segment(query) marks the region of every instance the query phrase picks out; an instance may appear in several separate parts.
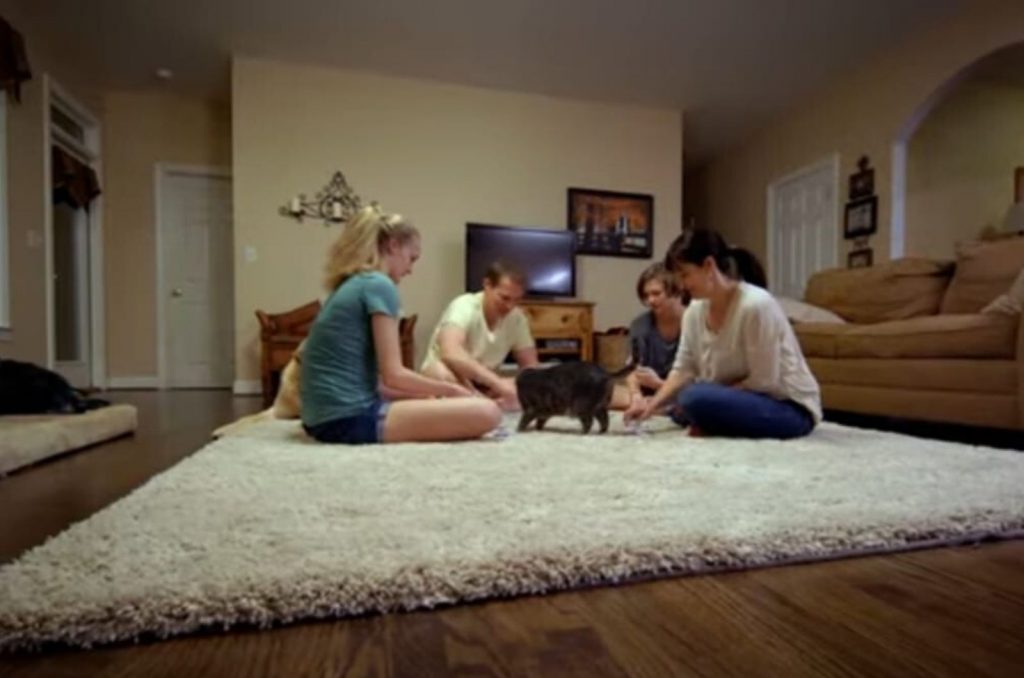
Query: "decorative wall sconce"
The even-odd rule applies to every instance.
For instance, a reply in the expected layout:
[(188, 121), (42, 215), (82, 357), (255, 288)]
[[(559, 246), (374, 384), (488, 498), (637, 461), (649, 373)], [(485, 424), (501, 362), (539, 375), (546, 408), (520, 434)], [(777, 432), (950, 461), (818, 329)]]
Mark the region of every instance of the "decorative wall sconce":
[(295, 218), (300, 223), (304, 218), (321, 219), (325, 226), (346, 221), (363, 206), (359, 197), (349, 185), (341, 171), (336, 171), (328, 184), (319, 191), (312, 200), (307, 200), (305, 194), (300, 194), (290, 200), (288, 204), (279, 208), (279, 215)]

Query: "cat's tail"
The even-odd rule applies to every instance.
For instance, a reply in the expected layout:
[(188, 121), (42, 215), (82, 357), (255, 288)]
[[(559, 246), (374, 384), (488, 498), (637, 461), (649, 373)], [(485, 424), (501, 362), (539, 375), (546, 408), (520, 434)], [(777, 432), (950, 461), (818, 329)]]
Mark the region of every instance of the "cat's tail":
[(635, 361), (630, 361), (628, 364), (619, 370), (616, 371), (609, 374), (610, 379), (618, 379), (626, 376), (636, 369), (638, 367), (638, 363)]
[(643, 352), (643, 340), (639, 337), (633, 337), (630, 343), (630, 357), (629, 361), (624, 367), (617, 371), (610, 374), (609, 377), (614, 380), (627, 376), (640, 365)]

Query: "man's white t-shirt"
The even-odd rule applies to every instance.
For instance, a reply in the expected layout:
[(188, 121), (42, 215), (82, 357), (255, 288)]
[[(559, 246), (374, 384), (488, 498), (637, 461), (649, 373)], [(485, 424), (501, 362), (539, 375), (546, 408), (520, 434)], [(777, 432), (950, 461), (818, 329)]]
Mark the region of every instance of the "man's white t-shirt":
[(791, 400), (805, 407), (819, 423), (822, 418), (820, 389), (806, 362), (791, 326), (778, 302), (765, 289), (745, 283), (740, 283), (723, 325), (716, 333), (708, 328), (709, 301), (693, 300), (683, 314), (680, 343), (673, 369), (683, 371), (688, 383), (695, 381), (731, 385), (742, 381), (748, 389), (778, 398)]
[(497, 368), (509, 352), (533, 347), (534, 343), (525, 314), (517, 307), (497, 322), (493, 329), (488, 328), (483, 311), (483, 292), (462, 294), (451, 302), (445, 310), (430, 339), (426, 356), (421, 366), (421, 371), (441, 359), (441, 351), (438, 339), (442, 329), (447, 326), (456, 327), (463, 330), (466, 336), (465, 349), (471, 357), (489, 369)]

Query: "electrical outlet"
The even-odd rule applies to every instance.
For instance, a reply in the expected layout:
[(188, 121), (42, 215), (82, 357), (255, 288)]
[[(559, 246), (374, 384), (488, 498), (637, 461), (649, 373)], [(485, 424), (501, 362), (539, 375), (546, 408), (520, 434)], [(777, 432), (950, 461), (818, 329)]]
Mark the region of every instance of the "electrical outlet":
[(244, 258), (247, 263), (253, 263), (257, 261), (258, 257), (257, 251), (254, 246), (249, 245), (244, 247)]

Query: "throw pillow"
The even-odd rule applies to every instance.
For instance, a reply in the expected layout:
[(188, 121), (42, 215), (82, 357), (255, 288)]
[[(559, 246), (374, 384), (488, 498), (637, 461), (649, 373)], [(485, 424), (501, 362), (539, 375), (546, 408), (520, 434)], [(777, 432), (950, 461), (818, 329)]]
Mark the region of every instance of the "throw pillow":
[(791, 298), (782, 297), (776, 298), (789, 320), (795, 323), (817, 322), (822, 323), (844, 323), (848, 322), (840, 316), (829, 310)]
[(1024, 268), (1018, 274), (1015, 280), (1008, 291), (999, 296), (981, 310), (982, 314), (997, 314), (1014, 316), (1019, 315), (1024, 307)]
[(956, 270), (942, 301), (940, 314), (972, 314), (979, 313), (1002, 293), (1009, 289), (1024, 265), (1024, 236), (992, 242), (979, 242), (975, 241), (958, 243)]

